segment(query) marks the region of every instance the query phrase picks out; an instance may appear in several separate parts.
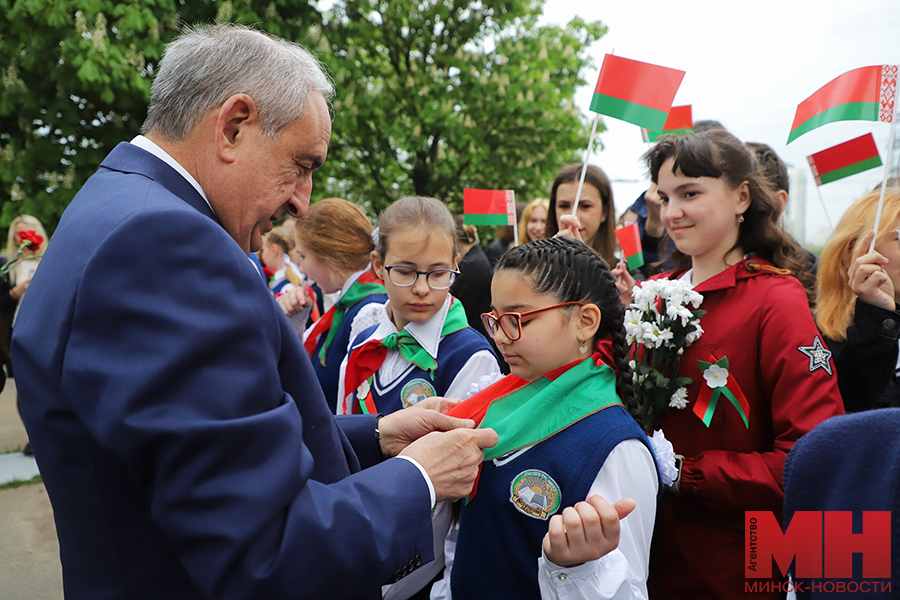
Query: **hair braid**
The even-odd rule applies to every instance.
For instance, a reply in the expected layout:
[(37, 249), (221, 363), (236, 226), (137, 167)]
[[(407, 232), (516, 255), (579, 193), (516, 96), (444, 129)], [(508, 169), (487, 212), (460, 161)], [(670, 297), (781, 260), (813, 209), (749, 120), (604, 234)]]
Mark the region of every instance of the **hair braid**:
[(615, 366), (619, 372), (617, 392), (629, 413), (642, 425), (642, 415), (634, 396), (632, 384), (632, 370), (629, 364), (629, 347), (625, 340), (624, 316), (625, 308), (621, 302), (615, 280), (605, 260), (594, 250), (582, 242), (565, 238), (549, 238), (528, 243), (512, 249), (503, 255), (496, 265), (495, 271), (512, 270), (531, 278), (535, 293), (552, 295), (562, 302), (577, 301), (595, 304), (600, 309), (601, 319), (596, 338), (609, 335), (612, 341)]

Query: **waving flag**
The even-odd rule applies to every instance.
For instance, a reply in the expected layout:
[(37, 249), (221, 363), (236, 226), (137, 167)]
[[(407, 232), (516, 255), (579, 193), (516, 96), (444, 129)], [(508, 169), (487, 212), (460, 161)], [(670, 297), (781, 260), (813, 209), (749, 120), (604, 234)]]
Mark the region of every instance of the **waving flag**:
[(838, 180), (882, 165), (878, 150), (872, 134), (869, 133), (808, 156), (808, 161), (818, 186)]
[(629, 270), (634, 270), (644, 265), (644, 260), (640, 235), (640, 232), (637, 221), (626, 226), (616, 229), (615, 233), (621, 246), (626, 263)]
[(496, 225), (516, 225), (515, 191), (511, 190), (498, 190), (464, 189), (464, 224), (469, 225), (481, 226)]
[(859, 120), (891, 122), (893, 117), (897, 88), (898, 65), (878, 65), (855, 69), (847, 72), (834, 79), (817, 91), (798, 106), (788, 139), (789, 143), (804, 133), (828, 123), (849, 120)]
[(643, 141), (647, 142), (655, 142), (660, 135), (667, 134), (681, 134), (693, 130), (692, 109), (691, 105), (685, 105), (683, 106), (673, 106), (668, 115), (662, 131), (657, 132), (642, 128)]
[(604, 59), (589, 110), (620, 119), (654, 131), (662, 131), (671, 108), (676, 93), (685, 74), (684, 71), (677, 70), (607, 54)]

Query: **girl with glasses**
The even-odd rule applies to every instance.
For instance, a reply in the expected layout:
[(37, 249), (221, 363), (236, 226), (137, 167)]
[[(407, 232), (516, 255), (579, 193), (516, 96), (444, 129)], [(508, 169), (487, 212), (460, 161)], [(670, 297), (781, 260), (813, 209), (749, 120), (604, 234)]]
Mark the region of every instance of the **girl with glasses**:
[(452, 598), (648, 598), (645, 584), (660, 481), (654, 456), (639, 424), (633, 397), (621, 302), (615, 281), (603, 259), (583, 242), (560, 237), (540, 240), (511, 249), (498, 262), (492, 283), (492, 311), (484, 315), (485, 325), (511, 369), (511, 374), (452, 409), (449, 413), (495, 429), (501, 441), (487, 450), (479, 480), (461, 512), (450, 579)]
[[(384, 281), (388, 296), (380, 323), (365, 330), (354, 339), (341, 368), (337, 414), (368, 413), (389, 413), (411, 406), (431, 396), (459, 398), (466, 396), (472, 385), (482, 379), (499, 376), (499, 366), (487, 340), (468, 325), (464, 307), (448, 292), (457, 274), (459, 255), (456, 248), (456, 229), (452, 215), (443, 203), (433, 198), (405, 197), (395, 202), (385, 210), (378, 223), (379, 243), (371, 258), (374, 270)], [(385, 591), (385, 598), (408, 598), (418, 592), (427, 597), (431, 582), (443, 569), (443, 541), (450, 524), (450, 504), (442, 503), (436, 507), (434, 518), (435, 561), (423, 566)]]

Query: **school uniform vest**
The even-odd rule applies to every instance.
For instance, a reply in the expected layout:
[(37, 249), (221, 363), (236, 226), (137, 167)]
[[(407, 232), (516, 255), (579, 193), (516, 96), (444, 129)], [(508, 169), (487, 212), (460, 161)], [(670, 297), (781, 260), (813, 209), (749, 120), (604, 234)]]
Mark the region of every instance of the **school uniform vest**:
[(320, 383), (327, 402), (331, 409), (335, 412), (338, 390), (338, 384), (341, 364), (347, 352), (353, 320), (363, 307), (371, 303), (383, 304), (387, 302), (387, 294), (383, 293), (369, 294), (347, 310), (334, 337), (325, 353), (325, 361), (324, 365), (319, 358), (320, 352), (325, 343), (327, 336), (327, 332), (320, 335), (311, 359), (315, 373)]
[[(493, 351), (485, 338), (470, 327), (465, 327), (442, 337), (439, 344), (436, 360), (438, 366), (433, 375), (411, 362), (400, 376), (392, 381), (385, 380), (379, 370), (372, 377), (371, 388), (372, 396), (379, 413), (388, 414), (400, 409), (411, 406), (428, 397), (444, 395), (460, 371), (474, 354), (480, 351)], [(374, 334), (379, 325), (374, 325), (361, 333), (356, 339), (351, 350), (364, 343)], [(358, 403), (357, 390), (352, 390), (354, 403)]]
[(459, 535), (451, 576), (452, 597), (466, 600), (485, 599), (491, 600), (540, 598), (538, 579), (538, 560), (542, 551), (542, 541), (548, 530), (550, 517), (586, 498), (595, 479), (610, 452), (623, 440), (638, 439), (650, 449), (648, 441), (638, 425), (622, 405), (616, 403), (577, 422), (512, 459), (515, 453), (483, 463), (476, 496), (462, 508)]

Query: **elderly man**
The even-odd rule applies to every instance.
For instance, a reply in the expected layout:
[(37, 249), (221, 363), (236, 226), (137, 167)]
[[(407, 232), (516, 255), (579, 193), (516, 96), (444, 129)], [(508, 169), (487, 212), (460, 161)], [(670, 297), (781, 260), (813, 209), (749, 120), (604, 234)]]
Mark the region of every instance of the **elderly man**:
[(433, 558), (430, 513), (436, 501), (464, 496), (470, 489), (485, 447), (497, 442), (495, 434), (426, 408), (384, 417), (332, 417), (300, 343), (247, 257), (284, 212), (300, 218), (308, 208), (313, 173), (325, 160), (331, 133), (328, 105), (333, 88), (314, 57), (298, 46), (242, 27), (215, 26), (187, 32), (168, 47), (153, 88), (144, 135), (116, 147), (66, 210), (17, 322), (13, 352), (26, 424), (55, 513), (67, 598), (179, 599), (184, 598), (377, 598), (380, 584), (400, 578)]

